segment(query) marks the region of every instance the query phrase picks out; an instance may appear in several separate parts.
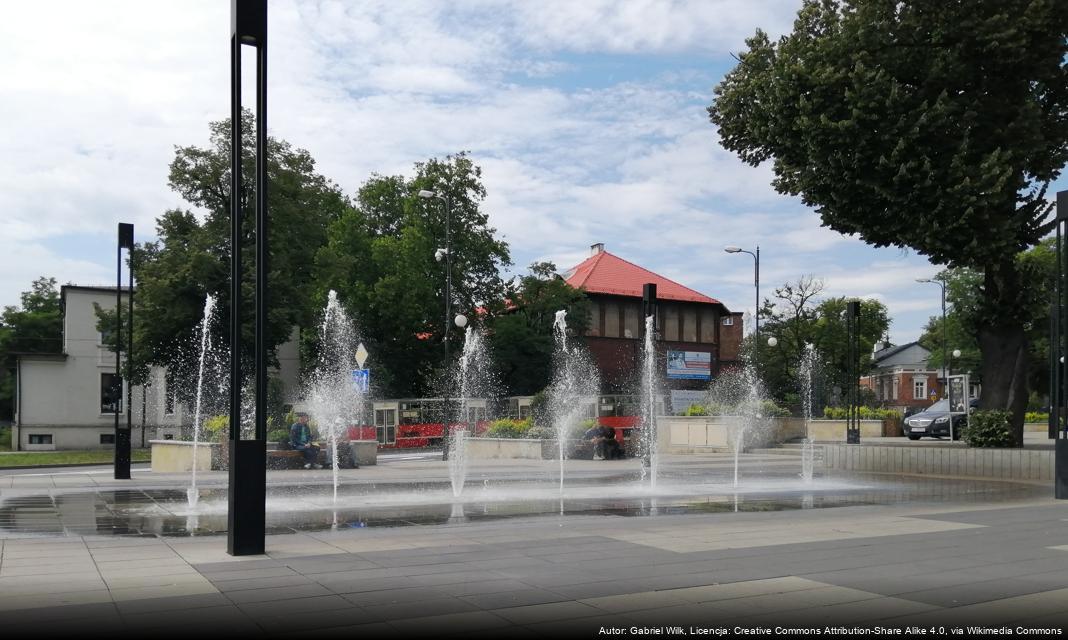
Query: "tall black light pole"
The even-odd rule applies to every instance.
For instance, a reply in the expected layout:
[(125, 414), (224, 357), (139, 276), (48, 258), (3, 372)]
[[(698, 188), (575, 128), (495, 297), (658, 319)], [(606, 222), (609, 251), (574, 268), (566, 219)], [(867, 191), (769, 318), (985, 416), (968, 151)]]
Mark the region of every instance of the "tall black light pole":
[(847, 303), (846, 315), (847, 337), (847, 382), (848, 386), (846, 391), (847, 405), (847, 444), (860, 444), (859, 401), (859, 329), (860, 301), (852, 300)]
[[(267, 0), (231, 0), (231, 170), (230, 193), (231, 197), (230, 404), (229, 420), (230, 430), (227, 552), (232, 556), (264, 554), (265, 543), (266, 447), (266, 310), (267, 306), (266, 293), (268, 222), (267, 211), (266, 119)], [(241, 433), (242, 349), (243, 216), (241, 54), (243, 45), (253, 46), (256, 52), (255, 211), (255, 318), (254, 351), (255, 434), (253, 439), (244, 440)]]
[(736, 246), (728, 246), (723, 249), (728, 253), (746, 253), (754, 257), (754, 284), (756, 292), (756, 302), (754, 318), (755, 322), (754, 327), (754, 336), (759, 339), (760, 329), (760, 318), (759, 271), (760, 250), (758, 245), (755, 253)]
[[(115, 336), (116, 366), (115, 381), (112, 396), (114, 401), (115, 427), (114, 479), (130, 479), (132, 417), (130, 403), (132, 396), (129, 391), (130, 386), (127, 380), (128, 395), (125, 399), (127, 418), (127, 423), (125, 429), (120, 426), (120, 405), (124, 401), (123, 384), (124, 377), (121, 369), (122, 329), (121, 253), (124, 248), (131, 252), (133, 248), (134, 226), (129, 223), (118, 223), (116, 299), (116, 332)], [(130, 339), (127, 360), (132, 356), (133, 287), (132, 259), (129, 281), (129, 315)]]
[(445, 216), (445, 249), (436, 251), (436, 257), (440, 262), (444, 257), (446, 273), (444, 326), (444, 370), (446, 377), (444, 403), (443, 434), (442, 444), (443, 444), (442, 460), (448, 460), (450, 415), (450, 395), (448, 379), (450, 360), (451, 290), (451, 241), (450, 230), (451, 202), (448, 194), (442, 195), (441, 193), (427, 190), (421, 190), (417, 193), (421, 199), (438, 199), (444, 204)]
[(1057, 192), (1056, 209), (1056, 258), (1054, 308), (1050, 347), (1051, 371), (1052, 382), (1051, 387), (1050, 433), (1056, 436), (1055, 447), (1055, 473), (1054, 486), (1056, 499), (1068, 499), (1068, 423), (1062, 423), (1064, 398), (1068, 398), (1068, 378), (1064, 371), (1064, 362), (1066, 329), (1065, 325), (1068, 318), (1066, 287), (1066, 253), (1063, 243), (1068, 222), (1068, 190)]
[(947, 345), (946, 297), (946, 288), (944, 280), (921, 278), (915, 281), (919, 283), (933, 283), (939, 285), (941, 292), (942, 323), (943, 329), (942, 349), (943, 353), (942, 364), (942, 377), (943, 391), (942, 395), (946, 395), (948, 387), (948, 380), (946, 376), (946, 367), (948, 366)]

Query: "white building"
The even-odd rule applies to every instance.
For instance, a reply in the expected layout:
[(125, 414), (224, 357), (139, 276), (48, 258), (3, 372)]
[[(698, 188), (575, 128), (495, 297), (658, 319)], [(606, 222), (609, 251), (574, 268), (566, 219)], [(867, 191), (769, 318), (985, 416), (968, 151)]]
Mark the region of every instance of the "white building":
[[(125, 402), (129, 390), (124, 382), (122, 397), (115, 399), (112, 391), (116, 374), (115, 353), (104, 346), (102, 333), (98, 331), (94, 303), (104, 309), (115, 309), (116, 288), (66, 285), (61, 288), (63, 323), (62, 352), (57, 354), (25, 354), (17, 356), (17, 380), (12, 445), (15, 450), (48, 450), (109, 448), (114, 446), (116, 411), (122, 426), (126, 425)], [(192, 424), (190, 408), (174, 400), (173, 390), (167, 388), (167, 377), (163, 368), (151, 367), (149, 384), (132, 388), (132, 445), (138, 448), (152, 439), (177, 438), (182, 426)], [(281, 371), (274, 373), (283, 380), (288, 397), (296, 387), (299, 365), (297, 342), (293, 339), (277, 348)], [(124, 290), (122, 297), (123, 313), (127, 312), (128, 296)]]

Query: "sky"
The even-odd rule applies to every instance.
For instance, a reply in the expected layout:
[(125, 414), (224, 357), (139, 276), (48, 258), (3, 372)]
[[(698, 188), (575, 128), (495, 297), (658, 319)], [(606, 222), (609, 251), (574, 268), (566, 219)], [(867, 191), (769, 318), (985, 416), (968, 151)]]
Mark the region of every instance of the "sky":
[[(268, 132), (312, 153), (320, 172), (351, 195), (373, 174), (412, 176), (414, 163), (466, 150), (482, 169), (489, 222), (510, 245), (516, 275), (535, 261), (552, 260), (562, 271), (587, 258), (592, 244), (716, 298), (735, 311), (753, 311), (753, 258), (722, 251), (727, 244), (761, 252), (761, 297), (807, 274), (823, 280), (826, 295), (877, 298), (889, 307), (891, 340), (898, 345), (918, 338), (928, 318), (941, 312), (938, 286), (914, 282), (940, 270), (915, 252), (873, 247), (820, 226), (818, 214), (772, 189), (770, 167), (750, 167), (722, 148), (706, 113), (716, 86), (757, 27), (775, 36), (789, 31), (799, 0), (587, 0), (329, 1), (269, 0), (268, 61)], [(133, 222), (139, 242), (155, 239), (155, 219), (168, 208), (193, 209), (166, 185), (175, 146), (207, 145), (208, 123), (229, 117), (230, 1), (186, 0), (179, 2), (44, 0), (8, 5), (1, 25), (0, 142), (0, 305), (14, 304), (37, 276), (54, 276), (60, 283), (105, 284), (114, 283), (116, 222)]]

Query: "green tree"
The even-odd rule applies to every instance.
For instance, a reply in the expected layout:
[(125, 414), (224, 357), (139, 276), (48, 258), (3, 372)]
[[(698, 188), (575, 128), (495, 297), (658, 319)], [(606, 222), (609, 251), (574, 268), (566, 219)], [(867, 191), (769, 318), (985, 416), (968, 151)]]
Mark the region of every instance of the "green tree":
[(494, 364), (500, 372), (504, 386), (514, 395), (532, 395), (545, 388), (551, 382), (551, 368), (554, 345), (553, 327), (557, 310), (567, 310), (568, 329), (576, 336), (584, 335), (589, 324), (590, 314), (589, 301), (583, 292), (572, 287), (556, 273), (556, 267), (551, 261), (530, 264), (529, 274), (510, 284), (508, 304), (489, 320), (490, 340)]
[(970, 267), (982, 273), (984, 293), (979, 302), (980, 327), (977, 336), (983, 357), (984, 408), (1011, 410), (1019, 445), (1026, 397), (1028, 307), (1034, 291), (1030, 269), (1017, 255), (1052, 231), (1046, 191), (1068, 159), (1068, 65), (1068, 4), (1057, 0), (1025, 0), (906, 3), (883, 0), (805, 0), (790, 34), (773, 43), (762, 30), (749, 39), (737, 65), (716, 88), (710, 118), (719, 128), (721, 143), (753, 166), (771, 159), (777, 188), (816, 208), (826, 226), (846, 234), (857, 234), (872, 245), (910, 248), (948, 267)]
[(41, 276), (32, 282), (31, 290), (21, 293), (21, 306), (5, 306), (0, 316), (0, 415), (6, 419), (12, 418), (14, 413), (15, 359), (18, 353), (60, 353), (62, 349), (62, 316), (59, 292), (56, 279)]
[(481, 169), (464, 153), (459, 154), (416, 164), (412, 179), (401, 176), (373, 176), (359, 189), (355, 206), (330, 224), (327, 243), (316, 253), (317, 297), (324, 300), (329, 289), (337, 291), (340, 300), (353, 315), (371, 355), (367, 365), (373, 367), (379, 392), (395, 397), (418, 396), (436, 392), (434, 379), (442, 369), (442, 343), (447, 329), (455, 345), (459, 333), (445, 317), (446, 261), (435, 258), (445, 246), (446, 210), (441, 200), (419, 198), (418, 191), (429, 190), (448, 197), (452, 277), (452, 315), (462, 313), (474, 321), (479, 309), (503, 299), (505, 290), (498, 268), (511, 263), (507, 245), (494, 237), (495, 230), (488, 225), (488, 215), (480, 209), (487, 192), (481, 182)]
[[(194, 352), (207, 294), (217, 298), (217, 319), (212, 325), (215, 342), (225, 347), (229, 343), (230, 259), (230, 121), (211, 123), (209, 147), (178, 147), (170, 167), (169, 184), (184, 199), (203, 213), (202, 220), (191, 211), (169, 210), (157, 220), (158, 241), (139, 244), (131, 254), (136, 279), (135, 314), (135, 371), (152, 364), (166, 366), (183, 378), (196, 366)], [(294, 326), (310, 326), (316, 317), (313, 256), (326, 241), (326, 227), (351, 208), (337, 186), (315, 171), (315, 162), (307, 151), (293, 148), (288, 142), (267, 137), (269, 237), (267, 340), (270, 351), (288, 339)], [(245, 266), (243, 320), (244, 359), (250, 361), (253, 348), (255, 267), (254, 242), (254, 124), (250, 111), (243, 114), (242, 156), (245, 188), (240, 196), (243, 214), (242, 254)], [(100, 311), (101, 322), (113, 321), (108, 311)]]
[[(765, 299), (762, 315), (766, 319), (761, 328), (761, 340), (757, 345), (761, 376), (767, 391), (775, 398), (783, 401), (800, 392), (800, 365), (809, 343), (816, 349), (820, 374), (815, 391), (819, 399), (829, 398), (834, 387), (845, 388), (848, 383), (848, 333), (845, 315), (849, 299), (844, 297), (818, 299), (823, 290), (823, 282), (808, 275), (793, 283), (788, 283), (776, 289), (777, 305)], [(861, 300), (858, 324), (858, 370), (862, 375), (870, 369), (874, 344), (887, 332), (890, 322), (887, 307), (877, 300)], [(775, 337), (777, 343), (773, 348), (766, 343), (769, 337)]]
[[(1055, 273), (1055, 238), (1046, 238), (1037, 245), (1018, 255), (1018, 261), (1034, 280), (1031, 284), (1031, 293), (1021, 314), (1026, 318), (1024, 326), (1029, 346), (1028, 388), (1044, 395), (1048, 393), (1049, 377), (1049, 331), (1050, 313), (1049, 302), (1052, 296), (1052, 284)], [(960, 358), (951, 359), (951, 365), (955, 373), (971, 371), (976, 380), (981, 381), (981, 354), (977, 337), (984, 321), (982, 302), (983, 298), (983, 275), (979, 270), (964, 267), (943, 270), (937, 277), (946, 283), (947, 306), (946, 323), (946, 350), (951, 358), (954, 348), (963, 352)], [(919, 341), (932, 352), (927, 364), (933, 368), (941, 368), (943, 364), (942, 335), (942, 316), (931, 316)]]

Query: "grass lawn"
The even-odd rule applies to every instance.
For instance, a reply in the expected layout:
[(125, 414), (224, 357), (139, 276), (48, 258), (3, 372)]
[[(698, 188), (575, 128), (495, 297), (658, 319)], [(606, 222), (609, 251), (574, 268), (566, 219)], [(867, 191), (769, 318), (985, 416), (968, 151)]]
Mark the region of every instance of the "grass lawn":
[[(71, 450), (73, 451), (37, 452), (8, 452), (0, 453), (0, 468), (45, 465), (87, 464), (89, 463), (108, 464), (114, 462), (114, 452), (110, 450)], [(147, 462), (151, 460), (151, 449), (133, 449), (131, 457), (132, 462)]]

